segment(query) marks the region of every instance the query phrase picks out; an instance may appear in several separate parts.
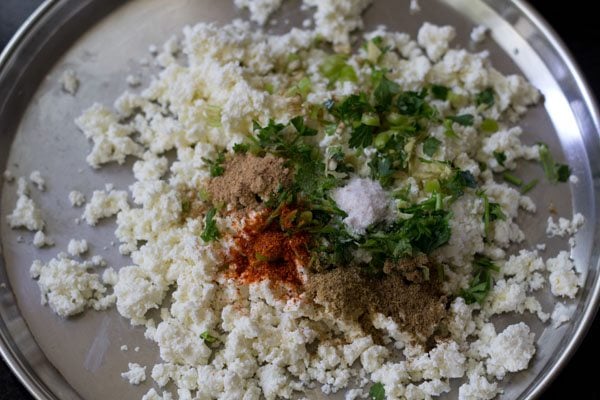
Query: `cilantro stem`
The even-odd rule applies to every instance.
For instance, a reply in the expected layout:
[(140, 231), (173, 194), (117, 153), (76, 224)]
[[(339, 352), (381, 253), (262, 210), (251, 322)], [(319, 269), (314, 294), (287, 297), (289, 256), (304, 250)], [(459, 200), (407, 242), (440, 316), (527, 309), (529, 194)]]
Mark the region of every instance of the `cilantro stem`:
[(525, 182), (521, 179), (507, 172), (506, 171), (503, 175), (503, 179), (508, 182), (516, 186), (521, 187), (524, 183)]
[(525, 194), (529, 192), (531, 190), (537, 185), (539, 181), (538, 179), (535, 179), (530, 182), (524, 185), (521, 190), (521, 194)]

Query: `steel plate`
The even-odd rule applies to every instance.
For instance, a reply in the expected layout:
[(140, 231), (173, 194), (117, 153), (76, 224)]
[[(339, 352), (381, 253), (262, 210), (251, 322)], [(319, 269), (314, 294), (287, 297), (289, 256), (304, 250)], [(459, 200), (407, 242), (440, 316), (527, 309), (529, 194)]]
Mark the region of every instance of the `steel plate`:
[[(142, 329), (133, 328), (113, 310), (106, 312), (89, 312), (66, 321), (54, 315), (49, 308), (41, 306), (38, 287), (28, 274), (33, 258), (48, 260), (67, 245), (70, 238), (86, 238), (91, 245), (90, 253), (103, 255), (116, 269), (129, 263), (113, 245), (114, 220), (104, 221), (95, 229), (73, 222), (82, 212), (70, 206), (66, 194), (75, 188), (87, 194), (109, 182), (123, 190), (134, 180), (128, 169), (112, 165), (96, 171), (88, 167), (84, 161), (90, 145), (71, 121), (95, 101), (109, 104), (128, 87), (124, 78), (129, 74), (140, 74), (145, 84), (157, 68), (140, 64), (140, 58), (150, 59), (148, 45), (160, 44), (187, 24), (203, 21), (222, 23), (246, 14), (238, 12), (228, 0), (135, 0), (126, 2), (113, 0), (49, 0), (31, 17), (0, 57), (0, 169), (8, 166), (17, 176), (28, 176), (32, 170), (39, 169), (47, 179), (48, 190), (44, 193), (32, 189), (32, 198), (42, 206), (50, 235), (57, 241), (54, 248), (39, 250), (32, 246), (32, 233), (8, 229), (5, 216), (15, 204), (15, 184), (1, 184), (1, 211), (0, 306), (0, 350), (6, 361), (37, 399), (106, 399), (140, 398), (151, 386), (151, 378), (136, 388), (119, 377), (129, 361), (151, 366), (160, 359), (155, 344), (144, 339)], [(570, 217), (574, 211), (582, 213), (588, 221), (576, 237), (577, 244), (572, 253), (585, 284), (575, 300), (568, 303), (573, 315), (571, 322), (555, 330), (525, 315), (540, 345), (529, 370), (505, 378), (503, 398), (531, 398), (539, 395), (572, 354), (594, 317), (600, 296), (598, 219), (600, 164), (591, 162), (600, 159), (599, 124), (597, 109), (583, 79), (559, 40), (537, 14), (519, 0), (443, 0), (421, 1), (422, 12), (409, 15), (409, 1), (377, 0), (364, 14), (367, 29), (382, 24), (414, 35), (423, 21), (457, 26), (458, 37), (455, 42), (473, 50), (490, 49), (493, 64), (504, 73), (520, 72), (544, 93), (545, 103), (530, 111), (522, 122), (527, 144), (542, 140), (557, 154), (563, 154), (580, 180), (577, 184), (537, 187), (532, 193), (539, 212), (521, 219), (526, 235), (525, 248), (548, 241), (547, 258), (567, 247), (564, 241), (545, 239), (544, 229), (551, 203), (562, 216)], [(298, 1), (287, 1), (275, 17), (280, 23), (270, 28), (279, 33), (299, 24), (310, 14), (297, 11)], [(75, 69), (82, 83), (75, 98), (62, 92), (59, 79), (67, 68)], [(482, 46), (469, 43), (468, 36), (473, 26), (480, 23), (491, 28), (491, 36)], [(545, 310), (550, 312), (556, 300), (546, 293), (540, 297)], [(541, 173), (532, 165), (523, 177), (527, 180)], [(498, 319), (499, 326), (514, 321), (515, 317)], [(124, 343), (131, 349), (125, 353), (119, 350)]]

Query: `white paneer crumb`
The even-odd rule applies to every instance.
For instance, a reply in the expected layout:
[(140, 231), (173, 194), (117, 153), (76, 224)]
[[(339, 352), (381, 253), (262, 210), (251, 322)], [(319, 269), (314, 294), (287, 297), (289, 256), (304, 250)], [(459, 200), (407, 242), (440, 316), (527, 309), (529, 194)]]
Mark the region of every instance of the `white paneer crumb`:
[(168, 392), (162, 392), (162, 395), (159, 395), (154, 388), (151, 388), (142, 398), (142, 400), (172, 400), (172, 395)]
[(85, 198), (84, 194), (76, 190), (71, 190), (68, 196), (70, 202), (73, 207), (81, 207), (85, 202)]
[(148, 52), (153, 55), (156, 55), (158, 52), (159, 51), (157, 46), (153, 44), (150, 44), (148, 48)]
[(279, 8), (281, 4), (282, 0), (234, 0), (234, 4), (239, 8), (247, 8), (250, 14), (250, 19), (256, 22), (261, 26), (265, 24), (271, 14)]
[(421, 11), (421, 8), (419, 4), (418, 0), (410, 0), (409, 10), (411, 14), (415, 14)]
[(146, 380), (146, 366), (142, 367), (142, 366), (136, 363), (128, 363), (129, 370), (126, 372), (120, 374), (124, 379), (128, 380), (130, 384), (134, 385), (138, 385)]
[(570, 175), (569, 178), (570, 183), (575, 184), (577, 184), (579, 182), (579, 178), (575, 175)]
[(541, 243), (536, 245), (536, 249), (540, 251), (545, 251), (547, 246), (546, 245), (545, 243)]
[(96, 267), (104, 267), (108, 264), (107, 263), (102, 256), (98, 255), (94, 255), (91, 259), (90, 261), (93, 266)]
[(134, 349), (135, 352), (139, 352), (140, 351), (140, 347), (138, 346), (137, 345)]
[(449, 43), (453, 40), (456, 35), (455, 29), (450, 26), (437, 26), (426, 22), (419, 30), (417, 37), (417, 41), (420, 46), (425, 49), (426, 53), (430, 60), (437, 61), (445, 54), (449, 47)]
[(564, 303), (558, 302), (555, 306), (551, 315), (552, 325), (555, 328), (557, 328), (571, 319), (572, 312), (569, 309)]
[(488, 351), (490, 357), (487, 361), (487, 373), (494, 375), (501, 380), (507, 372), (516, 372), (527, 368), (529, 362), (535, 353), (534, 339), (535, 335), (529, 331), (531, 330), (525, 323), (521, 322), (509, 326), (491, 341)]
[(8, 169), (6, 169), (3, 173), (3, 177), (5, 182), (10, 183), (14, 181), (15, 177), (13, 173)]
[(71, 95), (75, 95), (79, 87), (79, 80), (74, 70), (70, 69), (66, 69), (62, 74), (60, 80), (63, 90)]
[(120, 350), (124, 352), (127, 351), (128, 351), (128, 346), (126, 345), (121, 345)]
[(560, 217), (556, 223), (552, 216), (548, 217), (547, 223), (546, 234), (550, 237), (558, 236), (560, 237), (571, 236), (575, 234), (584, 223), (585, 219), (582, 214), (576, 213), (571, 221), (566, 218)]
[(470, 39), (475, 43), (482, 43), (485, 38), (488, 31), (488, 28), (482, 25), (478, 25), (473, 28), (473, 29), (470, 34)]
[(104, 284), (112, 286), (115, 286), (118, 281), (118, 273), (112, 268), (108, 268), (103, 272), (102, 276), (102, 280)]
[(126, 82), (129, 86), (134, 87), (140, 86), (141, 82), (140, 78), (136, 75), (128, 75), (126, 78)]
[(126, 191), (113, 190), (108, 192), (100, 190), (98, 191), (94, 191), (90, 200), (86, 205), (84, 212), (82, 216), (88, 224), (94, 226), (101, 218), (107, 218), (116, 214), (120, 211), (129, 209), (129, 205), (127, 200), (128, 196)]
[(67, 257), (60, 253), (57, 258), (53, 258), (47, 264), (35, 259), (30, 269), (31, 276), (36, 279), (41, 293), (41, 305), (48, 304), (55, 313), (63, 318), (80, 313), (87, 307), (91, 307), (97, 310), (103, 310), (115, 303), (115, 295), (105, 295), (106, 288), (101, 282), (98, 274), (87, 272), (90, 267), (89, 263), (80, 263)]
[(40, 171), (36, 170), (34, 170), (30, 175), (29, 180), (30, 178), (31, 182), (35, 184), (37, 188), (41, 191), (45, 191), (45, 181), (43, 177), (41, 175)]
[(339, 208), (348, 214), (344, 222), (351, 232), (358, 234), (364, 233), (367, 227), (377, 222), (388, 220), (392, 218), (391, 203), (389, 196), (383, 189), (379, 182), (366, 178), (352, 178), (345, 186), (335, 189), (332, 194), (332, 198), (337, 204)]
[(49, 247), (54, 245), (54, 240), (47, 235), (42, 231), (40, 230), (35, 233), (33, 240), (33, 245), (38, 248), (47, 247), (45, 246)]
[(7, 217), (8, 224), (13, 229), (21, 227), (25, 228), (31, 231), (39, 231), (43, 230), (45, 223), (42, 217), (42, 212), (33, 200), (28, 195), (28, 190), (26, 181), (22, 178), (19, 178), (17, 192), (19, 197), (18, 198), (14, 209)]
[(79, 240), (73, 239), (71, 239), (68, 244), (68, 246), (67, 250), (70, 255), (74, 257), (86, 253), (88, 250), (88, 244), (86, 240), (84, 239)]
[(556, 296), (574, 298), (578, 290), (580, 282), (575, 270), (575, 266), (567, 251), (561, 251), (555, 258), (551, 258), (546, 261), (546, 267), (550, 274), (548, 279), (550, 283), (552, 293)]
[(368, 5), (372, 3), (372, 0), (346, 0), (342, 1), (334, 0), (303, 0), (303, 4), (309, 7), (316, 7), (317, 9), (314, 15), (316, 33), (320, 35), (333, 43), (334, 45), (349, 49), (350, 40), (349, 33), (363, 26), (362, 23), (361, 13)]

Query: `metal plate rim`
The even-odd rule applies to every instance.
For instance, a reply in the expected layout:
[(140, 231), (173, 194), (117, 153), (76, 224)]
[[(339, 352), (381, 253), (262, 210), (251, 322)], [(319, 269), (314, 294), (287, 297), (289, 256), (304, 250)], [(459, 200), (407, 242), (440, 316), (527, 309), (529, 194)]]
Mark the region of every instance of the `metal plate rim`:
[[(564, 62), (582, 95), (584, 102), (596, 129), (596, 134), (600, 136), (600, 114), (597, 102), (580, 68), (561, 38), (543, 17), (525, 0), (510, 0), (533, 24), (543, 35), (557, 52), (562, 62)], [(600, 307), (600, 279), (597, 278), (592, 290), (588, 295), (587, 305), (583, 311), (583, 317), (559, 357), (529, 394), (526, 398), (538, 398), (559, 374), (572, 357), (582, 342), (594, 321)], [(19, 349), (15, 349), (9, 334), (5, 326), (0, 324), (0, 354), (10, 369), (36, 400), (56, 399), (57, 398), (38, 376), (27, 368), (21, 355)], [(36, 26), (43, 17), (59, 4), (59, 0), (44, 0), (42, 4), (34, 11), (20, 27), (0, 54), (0, 71), (4, 69), (14, 52)]]

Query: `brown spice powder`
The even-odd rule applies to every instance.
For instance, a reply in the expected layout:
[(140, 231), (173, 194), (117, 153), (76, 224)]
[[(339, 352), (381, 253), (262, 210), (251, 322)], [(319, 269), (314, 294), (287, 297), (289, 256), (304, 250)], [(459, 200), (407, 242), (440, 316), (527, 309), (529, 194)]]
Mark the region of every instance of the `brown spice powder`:
[[(385, 274), (373, 276), (365, 274), (357, 266), (347, 268), (337, 268), (323, 273), (311, 275), (305, 287), (307, 299), (311, 300), (326, 307), (327, 310), (337, 317), (360, 323), (366, 333), (373, 334), (374, 329), (370, 323), (372, 314), (379, 313), (394, 319), (402, 329), (414, 335), (416, 340), (422, 343), (427, 343), (436, 332), (447, 313), (447, 299), (440, 290), (439, 283), (432, 281), (411, 282), (400, 271), (392, 270)], [(373, 335), (376, 341), (377, 335)]]
[(236, 209), (252, 207), (256, 207), (262, 200), (269, 197), (279, 189), (280, 185), (285, 186), (289, 184), (291, 179), (291, 172), (284, 165), (284, 160), (269, 154), (263, 157), (247, 154), (245, 155), (236, 155), (225, 163), (223, 175), (210, 179), (207, 190), (213, 202), (233, 205)]

